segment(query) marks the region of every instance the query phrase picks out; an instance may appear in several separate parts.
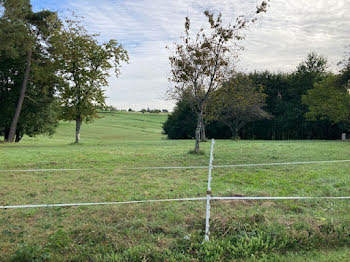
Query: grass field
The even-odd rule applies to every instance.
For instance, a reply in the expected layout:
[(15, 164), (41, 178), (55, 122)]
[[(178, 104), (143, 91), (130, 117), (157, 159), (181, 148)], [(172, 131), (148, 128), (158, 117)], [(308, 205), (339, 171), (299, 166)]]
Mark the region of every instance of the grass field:
[[(0, 210), (0, 261), (350, 261), (350, 200), (293, 200), (289, 201), (212, 201), (211, 239), (209, 243), (202, 244), (204, 233), (205, 201), (136, 204), (113, 206), (90, 206), (82, 207)], [(200, 144), (203, 154), (198, 155), (188, 154), (195, 142), (188, 140), (167, 140), (161, 133), (161, 127), (167, 115), (117, 112), (101, 114), (102, 118), (91, 124), (82, 126), (82, 143), (78, 145), (72, 144), (74, 140), (74, 123), (60, 123), (56, 134), (51, 138), (47, 137), (25, 138), (17, 145), (0, 144), (0, 169), (83, 168), (85, 170), (62, 172), (0, 172), (0, 205), (93, 202), (191, 197), (206, 196), (207, 169), (161, 170), (127, 170), (127, 167), (208, 165), (210, 142)], [(268, 166), (213, 169), (212, 187), (214, 196), (350, 196), (350, 162), (288, 166)], [(350, 159), (350, 143), (338, 141), (248, 141), (216, 140), (214, 165), (231, 164)]]

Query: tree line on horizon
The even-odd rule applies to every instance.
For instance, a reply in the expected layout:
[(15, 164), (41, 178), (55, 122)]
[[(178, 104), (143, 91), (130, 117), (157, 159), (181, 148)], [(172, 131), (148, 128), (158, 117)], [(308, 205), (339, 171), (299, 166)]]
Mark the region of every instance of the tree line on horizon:
[[(266, 139), (271, 140), (294, 139), (339, 139), (342, 132), (350, 132), (350, 55), (345, 55), (344, 59), (339, 64), (341, 68), (337, 74), (330, 71), (325, 57), (313, 52), (290, 73), (275, 73), (268, 71), (245, 73), (234, 73), (229, 81), (225, 83), (213, 93), (214, 99), (210, 99), (209, 105), (204, 113), (205, 132), (203, 138)], [(194, 138), (197, 116), (191, 105), (191, 94), (184, 94), (177, 102), (176, 107), (163, 126), (163, 133), (167, 135), (169, 139), (189, 139)], [(225, 102), (228, 99), (230, 103)]]

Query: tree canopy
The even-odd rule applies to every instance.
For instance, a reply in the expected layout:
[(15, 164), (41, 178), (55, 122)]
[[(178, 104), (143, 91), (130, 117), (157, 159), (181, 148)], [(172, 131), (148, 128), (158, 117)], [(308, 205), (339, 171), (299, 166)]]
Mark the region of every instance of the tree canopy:
[(2, 8), (0, 21), (0, 135), (5, 136), (5, 140), (11, 142), (15, 140), (18, 142), (23, 135), (52, 134), (57, 126), (59, 119), (68, 120), (75, 120), (77, 124), (77, 131), (76, 142), (78, 142), (81, 121), (89, 122), (98, 117), (97, 110), (105, 107), (105, 97), (103, 87), (107, 86), (110, 70), (114, 68), (114, 72), (117, 77), (120, 72), (120, 62), (128, 60), (127, 52), (115, 39), (103, 44), (99, 44), (97, 35), (89, 34), (77, 17), (61, 21), (55, 12), (45, 10), (38, 12), (33, 12), (29, 0), (0, 0), (0, 4)]
[(305, 113), (306, 117), (311, 120), (326, 119), (336, 124), (340, 124), (344, 131), (350, 131), (350, 79), (349, 68), (350, 60), (344, 60), (343, 67), (339, 75), (331, 75), (319, 82), (315, 83), (314, 88), (309, 90), (307, 94), (303, 96), (303, 103), (308, 106), (309, 111)]
[(185, 30), (180, 43), (175, 44), (175, 50), (173, 55), (169, 57), (171, 69), (171, 75), (169, 79), (173, 85), (169, 92), (172, 98), (179, 100), (183, 97), (184, 93), (189, 93), (193, 110), (197, 115), (197, 126), (195, 136), (196, 140), (194, 152), (199, 153), (199, 144), (201, 137), (201, 131), (204, 127), (204, 114), (211, 94), (218, 88), (232, 75), (233, 69), (236, 63), (237, 47), (237, 42), (244, 39), (244, 30), (252, 23), (256, 22), (256, 15), (266, 11), (267, 4), (264, 0), (254, 13), (238, 17), (233, 24), (224, 25), (221, 13), (216, 16), (212, 13), (208, 11), (203, 12), (209, 24), (208, 28), (201, 27), (199, 31), (193, 36), (190, 31), (191, 25), (189, 16), (185, 20)]
[(4, 11), (0, 19), (0, 39), (7, 39), (0, 42), (0, 134), (5, 136), (5, 140), (11, 142), (16, 138), (17, 143), (24, 134), (30, 135), (30, 136), (43, 133), (52, 134), (57, 124), (55, 96), (55, 88), (59, 82), (50, 55), (49, 49), (51, 45), (50, 38), (51, 29), (57, 16), (54, 12), (48, 11), (33, 12), (29, 0), (22, 0), (18, 1), (10, 0), (2, 0), (0, 3), (3, 7)]
[(258, 86), (254, 85), (252, 80), (246, 75), (240, 73), (234, 76), (213, 94), (208, 109), (209, 119), (217, 120), (225, 124), (230, 130), (233, 138), (239, 138), (239, 131), (245, 124), (258, 119), (270, 118), (270, 116), (263, 108), (265, 105), (266, 94), (263, 93), (262, 86)]
[(97, 35), (93, 35), (88, 33), (78, 20), (72, 20), (68, 19), (53, 35), (54, 49), (54, 59), (58, 69), (58, 75), (65, 83), (58, 88), (58, 101), (61, 107), (60, 118), (67, 121), (76, 120), (76, 138), (75, 142), (78, 143), (80, 138), (80, 127), (82, 122), (89, 122), (98, 117), (98, 109), (105, 106), (105, 97), (103, 87), (108, 85), (108, 78), (110, 75), (110, 71), (113, 67), (115, 75), (118, 76), (120, 72), (121, 61), (128, 62), (128, 55), (126, 50), (115, 40), (111, 40), (106, 43), (100, 44), (97, 39)]

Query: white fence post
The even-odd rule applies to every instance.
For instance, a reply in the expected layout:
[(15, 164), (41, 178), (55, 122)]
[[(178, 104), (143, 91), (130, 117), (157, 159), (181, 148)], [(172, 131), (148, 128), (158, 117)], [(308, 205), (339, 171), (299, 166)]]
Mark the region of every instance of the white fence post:
[(205, 231), (205, 237), (204, 241), (209, 241), (209, 237), (210, 233), (209, 229), (210, 225), (209, 223), (210, 221), (210, 207), (211, 193), (212, 195), (211, 188), (211, 182), (212, 178), (211, 174), (213, 166), (213, 153), (215, 141), (216, 140), (212, 139), (211, 146), (210, 156), (208, 174), (208, 185), (207, 189), (206, 208), (206, 212)]

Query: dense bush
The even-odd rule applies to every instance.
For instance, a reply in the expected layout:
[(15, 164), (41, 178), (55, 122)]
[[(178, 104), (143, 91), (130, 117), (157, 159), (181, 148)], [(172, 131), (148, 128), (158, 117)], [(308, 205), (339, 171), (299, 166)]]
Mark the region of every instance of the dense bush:
[(192, 110), (190, 105), (188, 101), (183, 100), (178, 102), (175, 108), (173, 113), (169, 115), (167, 120), (163, 126), (163, 132), (171, 139), (189, 139), (194, 137), (196, 126), (196, 115)]

